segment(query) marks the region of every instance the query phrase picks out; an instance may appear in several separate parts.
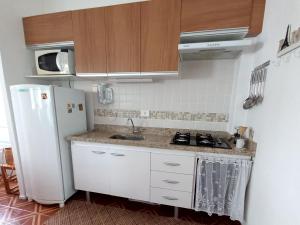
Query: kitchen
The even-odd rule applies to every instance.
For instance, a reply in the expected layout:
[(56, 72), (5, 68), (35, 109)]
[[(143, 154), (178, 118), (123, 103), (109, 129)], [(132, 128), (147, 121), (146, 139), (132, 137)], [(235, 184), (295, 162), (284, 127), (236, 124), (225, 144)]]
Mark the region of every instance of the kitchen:
[[(87, 130), (98, 129), (98, 133), (94, 132), (81, 136), (71, 134), (64, 138), (72, 141), (72, 155), (75, 184), (75, 189), (92, 192), (86, 196), (93, 204), (98, 193), (138, 200), (164, 205), (177, 206), (171, 214), (180, 218), (185, 216), (185, 208), (195, 209), (194, 199), (196, 191), (194, 187), (197, 170), (177, 171), (158, 168), (160, 162), (172, 162), (179, 156), (187, 160), (187, 167), (197, 168), (197, 162), (190, 159), (236, 156), (241, 160), (244, 156), (253, 165), (250, 182), (246, 191), (245, 213), (242, 224), (296, 224), (299, 220), (296, 208), (299, 187), (296, 159), (299, 155), (292, 140), (288, 145), (282, 139), (296, 140), (297, 136), (296, 126), (298, 119), (295, 108), (298, 100), (291, 97), (297, 95), (297, 66), (298, 54), (297, 49), (282, 56), (278, 56), (279, 41), (285, 38), (287, 25), (292, 24), (292, 33), (299, 27), (297, 14), (290, 13), (299, 11), (299, 3), (295, 1), (285, 4), (270, 0), (264, 5), (263, 1), (236, 1), (217, 7), (216, 1), (155, 1), (140, 3), (131, 3), (135, 6), (118, 5), (130, 1), (73, 2), (67, 1), (63, 4), (56, 1), (36, 3), (29, 1), (14, 8), (7, 1), (1, 2), (1, 9), (12, 9), (2, 12), (10, 26), (1, 21), (1, 51), (6, 94), (9, 123), (11, 127), (10, 134), (16, 165), (22, 165), (22, 145), (19, 141), (17, 116), (11, 101), (10, 86), (21, 84), (53, 84), (54, 93), (57, 86), (84, 90), (86, 99), (73, 107), (72, 102), (65, 102), (64, 110), (81, 113), (79, 105), (84, 104), (87, 116)], [(208, 53), (196, 60), (187, 60), (180, 50), (179, 40), (182, 32), (214, 29), (213, 38), (217, 36), (215, 29), (239, 28), (248, 25), (247, 40), (251, 38), (251, 46), (244, 46), (241, 53), (231, 58), (215, 59), (222, 53), (212, 54)], [(34, 51), (45, 50), (44, 43), (64, 42), (65, 46), (74, 41), (75, 66), (77, 77), (69, 77), (41, 76), (37, 75)], [(211, 133), (214, 137), (228, 139), (227, 135), (235, 133), (236, 126), (249, 126), (245, 135), (253, 141), (253, 145), (245, 145), (249, 149), (239, 150), (233, 145), (231, 150), (203, 147), (169, 144), (177, 131), (184, 134), (190, 132), (190, 143), (197, 139), (196, 133)], [(263, 102), (248, 110), (243, 110), (243, 103), (249, 94), (249, 84), (252, 70), (269, 61), (263, 71), (267, 70)], [(102, 165), (104, 170), (99, 169), (99, 177), (104, 179), (91, 179), (96, 176), (88, 171), (98, 172), (97, 163), (93, 161), (95, 157), (82, 156), (85, 146), (107, 158)], [(54, 23), (54, 27), (45, 27), (42, 19), (56, 12), (60, 15), (65, 16), (72, 9), (72, 22), (60, 23), (55, 23), (55, 19), (45, 19)], [(30, 196), (25, 188), (28, 181), (20, 166), (16, 166), (20, 192), (20, 196), (38, 201), (34, 195)], [(167, 188), (154, 182), (160, 179), (176, 181), (182, 176), (186, 179), (184, 188)], [(202, 8), (193, 4), (202, 4), (207, 5), (201, 15), (191, 20), (193, 8)], [(166, 203), (175, 201), (174, 196), (183, 193), (190, 197), (184, 197), (180, 204)], [(131, 156), (131, 162), (116, 164), (121, 158), (120, 154)], [(40, 15), (50, 13), (42, 18), (40, 22), (29, 16)], [(88, 21), (98, 21), (98, 25), (84, 26)], [(281, 182), (285, 182), (285, 191), (277, 184), (279, 177)], [(103, 29), (106, 34), (94, 32), (95, 27)], [(62, 29), (63, 32), (47, 32), (47, 29)], [(141, 166), (135, 159), (134, 152), (143, 162)], [(144, 138), (144, 140), (121, 140), (127, 138)], [(285, 163), (286, 171), (278, 167), (280, 163)], [(15, 118), (17, 131), (13, 129), (14, 120), (12, 114)], [(98, 37), (94, 43), (90, 41), (92, 36)], [(166, 196), (165, 200), (157, 199), (158, 196)], [(20, 62), (20, 66), (13, 66), (15, 61)], [(230, 219), (225, 219), (222, 224), (229, 223)], [(102, 8), (102, 6), (117, 5), (114, 7)], [(25, 41), (22, 20), (24, 16), (24, 21)], [(210, 13), (213, 7), (218, 13)], [(157, 176), (169, 175), (168, 179)], [(125, 175), (121, 177), (118, 171), (122, 171)], [(67, 201), (62, 211), (69, 206)], [(137, 183), (136, 178), (145, 181)], [(276, 18), (281, 18), (280, 22), (275, 22)], [(278, 103), (282, 106), (274, 110)], [(116, 139), (108, 138), (116, 134)], [(76, 33), (74, 37), (67, 32)], [(232, 17), (239, 18), (237, 23)], [(88, 162), (89, 168), (83, 167)], [(200, 219), (204, 214), (198, 213)], [(174, 29), (166, 29), (169, 25)], [(150, 31), (156, 27), (155, 33)], [(160, 192), (169, 189), (167, 193)], [(100, 134), (107, 134), (104, 138)], [(140, 168), (139, 172), (133, 169)], [(137, 134), (132, 131), (142, 132)], [(213, 143), (219, 143), (214, 139)]]

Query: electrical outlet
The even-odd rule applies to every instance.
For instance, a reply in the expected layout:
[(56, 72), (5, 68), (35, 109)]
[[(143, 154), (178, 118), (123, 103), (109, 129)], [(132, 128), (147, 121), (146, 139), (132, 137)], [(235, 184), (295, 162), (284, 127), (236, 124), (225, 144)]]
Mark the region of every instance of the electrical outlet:
[(150, 115), (150, 111), (148, 110), (141, 110), (140, 114), (141, 112), (141, 117), (149, 117)]

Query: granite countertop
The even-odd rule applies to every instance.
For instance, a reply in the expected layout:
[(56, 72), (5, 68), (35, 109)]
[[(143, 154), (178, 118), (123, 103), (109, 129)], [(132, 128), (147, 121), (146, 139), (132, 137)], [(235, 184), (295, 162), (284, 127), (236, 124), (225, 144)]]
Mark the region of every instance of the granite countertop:
[(111, 144), (131, 146), (142, 147), (155, 148), (173, 150), (177, 150), (193, 152), (197, 153), (199, 152), (221, 154), (236, 155), (251, 156), (255, 156), (255, 148), (250, 144), (248, 148), (240, 149), (236, 149), (232, 143), (232, 149), (213, 148), (209, 147), (190, 146), (178, 145), (170, 144), (173, 135), (169, 134), (171, 132), (144, 132), (141, 134), (144, 138), (144, 140), (125, 140), (113, 139), (109, 138), (113, 135), (118, 134), (130, 135), (131, 134), (121, 129), (98, 129), (93, 131), (68, 137), (67, 139), (73, 141), (89, 142), (98, 143)]

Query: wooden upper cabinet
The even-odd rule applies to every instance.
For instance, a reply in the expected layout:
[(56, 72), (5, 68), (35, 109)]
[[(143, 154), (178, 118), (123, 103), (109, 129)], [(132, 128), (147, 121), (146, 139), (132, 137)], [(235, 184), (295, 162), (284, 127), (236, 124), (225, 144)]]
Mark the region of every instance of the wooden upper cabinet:
[(141, 52), (141, 71), (144, 72), (167, 71), (178, 71), (178, 47), (180, 36), (180, 22), (181, 0), (154, 0), (141, 3)]
[(254, 37), (252, 36), (256, 36), (260, 33), (261, 33), (263, 26), (264, 16), (265, 6), (266, 0), (253, 0), (253, 3), (251, 16), (250, 29), (248, 35), (249, 36)]
[(56, 13), (36, 16), (28, 17), (23, 18), (23, 23), (25, 36), (25, 40), (27, 45), (39, 44), (48, 43), (68, 41), (73, 41), (72, 12), (62, 12), (60, 13)]
[(230, 28), (243, 27), (249, 27), (250, 23), (252, 8), (252, 0), (192, 0), (182, 0), (182, 9), (181, 32), (188, 32), (205, 30), (218, 29)]
[(106, 73), (107, 71), (106, 66), (107, 62), (106, 57), (106, 40), (105, 17), (105, 8), (95, 8), (93, 9), (80, 10), (72, 12), (73, 21), (73, 25), (75, 48), (75, 53), (76, 73)]
[(105, 14), (107, 37), (107, 69), (109, 73), (122, 72), (140, 72), (140, 7), (140, 3), (135, 3), (131, 4), (128, 4), (112, 6), (105, 8)]

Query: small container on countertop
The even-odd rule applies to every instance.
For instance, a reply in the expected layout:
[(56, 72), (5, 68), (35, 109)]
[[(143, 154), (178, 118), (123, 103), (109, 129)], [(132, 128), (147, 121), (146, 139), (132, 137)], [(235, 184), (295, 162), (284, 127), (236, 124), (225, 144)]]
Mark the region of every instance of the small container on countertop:
[(236, 141), (236, 147), (237, 149), (241, 149), (244, 148), (245, 144), (245, 139), (243, 138), (238, 138)]

